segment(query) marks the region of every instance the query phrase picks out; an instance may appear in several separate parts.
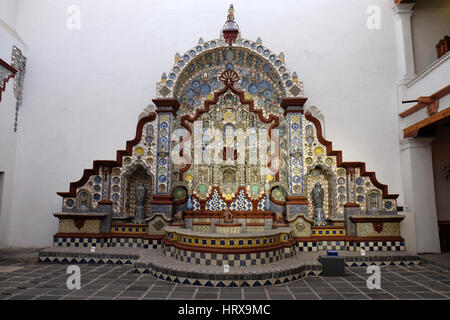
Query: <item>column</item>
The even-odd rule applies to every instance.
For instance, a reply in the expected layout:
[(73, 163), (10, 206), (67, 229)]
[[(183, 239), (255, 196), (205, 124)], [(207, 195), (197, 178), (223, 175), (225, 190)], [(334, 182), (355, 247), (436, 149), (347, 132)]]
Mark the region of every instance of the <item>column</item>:
[(157, 138), (158, 136), (157, 147), (157, 159), (155, 179), (154, 183), (155, 185), (153, 198), (151, 204), (152, 215), (157, 214), (162, 214), (168, 218), (172, 218), (173, 202), (171, 193), (172, 185), (172, 164), (170, 156), (171, 146), (171, 134), (173, 130), (174, 120), (177, 111), (179, 107), (179, 103), (177, 99), (152, 99), (156, 106), (156, 112), (158, 116), (157, 123), (158, 127)]
[(414, 61), (411, 27), (411, 17), (415, 3), (396, 3), (393, 8), (395, 16), (395, 25), (397, 42), (398, 52), (398, 57), (400, 69), (400, 83), (405, 84), (416, 77)]
[(437, 215), (435, 199), (434, 183), (432, 161), (431, 142), (434, 138), (409, 138), (400, 141), (400, 146), (402, 170), (403, 186), (406, 211), (410, 211), (414, 213), (416, 222), (415, 233), (416, 237), (417, 249), (418, 253), (440, 253), (440, 248), (438, 230)]
[[(304, 167), (303, 146), (304, 142), (303, 125), (304, 120), (303, 113), (303, 106), (307, 99), (308, 98), (284, 98), (280, 106), (285, 110), (284, 114), (286, 119), (286, 133), (288, 136), (287, 148), (289, 159), (288, 168), (288, 186), (286, 204), (287, 220), (292, 221), (298, 214), (308, 215), (308, 202), (306, 194), (304, 171)], [(294, 168), (299, 168), (301, 173), (299, 174), (294, 174)]]

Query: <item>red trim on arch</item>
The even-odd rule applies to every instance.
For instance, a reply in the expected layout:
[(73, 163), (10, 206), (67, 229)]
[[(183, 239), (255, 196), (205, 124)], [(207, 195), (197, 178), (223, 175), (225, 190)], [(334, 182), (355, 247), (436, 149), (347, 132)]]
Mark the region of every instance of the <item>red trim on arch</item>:
[(360, 176), (369, 177), (373, 185), (378, 188), (382, 190), (382, 195), (384, 199), (397, 199), (399, 195), (397, 194), (388, 194), (388, 186), (380, 183), (376, 177), (375, 172), (366, 171), (366, 167), (364, 162), (342, 162), (342, 151), (338, 150), (337, 151), (332, 149), (332, 142), (325, 139), (322, 134), (322, 130), (320, 122), (317, 118), (315, 118), (308, 110), (305, 114), (305, 118), (310, 121), (315, 125), (317, 133), (317, 137), (320, 143), (326, 147), (326, 152), (327, 156), (336, 156), (337, 167), (343, 167), (347, 169), (352, 168), (360, 168)]
[(116, 154), (116, 160), (93, 160), (93, 169), (85, 169), (82, 177), (78, 181), (70, 183), (69, 192), (57, 192), (58, 195), (62, 197), (75, 197), (77, 188), (83, 186), (88, 180), (90, 176), (95, 174), (99, 174), (100, 167), (106, 167), (110, 168), (122, 166), (122, 162), (123, 156), (131, 156), (133, 146), (137, 145), (141, 139), (142, 135), (143, 127), (145, 123), (150, 122), (156, 119), (156, 113), (152, 112), (147, 116), (139, 120), (136, 131), (136, 135), (134, 139), (126, 142), (126, 150), (118, 150)]

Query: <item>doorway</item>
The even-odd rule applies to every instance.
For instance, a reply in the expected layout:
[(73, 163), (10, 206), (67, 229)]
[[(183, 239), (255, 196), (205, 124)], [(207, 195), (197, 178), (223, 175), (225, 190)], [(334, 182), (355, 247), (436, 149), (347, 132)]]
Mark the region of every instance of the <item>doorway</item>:
[(431, 144), (432, 148), (433, 172), (435, 188), (436, 210), (437, 210), (439, 234), (441, 249), (442, 252), (446, 252), (450, 251), (450, 201), (448, 201), (450, 194), (450, 126), (444, 126), (437, 128), (433, 140)]

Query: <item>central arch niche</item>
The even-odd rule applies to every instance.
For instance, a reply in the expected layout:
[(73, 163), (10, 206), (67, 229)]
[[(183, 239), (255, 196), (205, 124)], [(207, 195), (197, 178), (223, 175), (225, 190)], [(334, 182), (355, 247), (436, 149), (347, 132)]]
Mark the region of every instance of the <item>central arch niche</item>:
[[(234, 197), (240, 188), (245, 187), (247, 193), (252, 195), (251, 199), (259, 199), (265, 191), (266, 180), (269, 175), (271, 180), (279, 180), (279, 172), (269, 170), (271, 163), (274, 158), (273, 153), (280, 150), (277, 144), (272, 143), (275, 136), (271, 130), (280, 126), (280, 117), (271, 112), (266, 118), (263, 110), (255, 108), (255, 100), (248, 100), (244, 98), (245, 93), (235, 88), (234, 84), (241, 79), (235, 70), (225, 70), (219, 78), (223, 81), (222, 90), (214, 92), (214, 98), (203, 102), (204, 107), (196, 109), (194, 114), (185, 114), (178, 118), (180, 122), (176, 125), (183, 127), (193, 136), (194, 144), (201, 144), (202, 151), (212, 163), (206, 163), (196, 164), (194, 151), (199, 149), (194, 146), (189, 151), (189, 157), (195, 161), (180, 169), (179, 176), (180, 181), (187, 180), (191, 181), (193, 193), (201, 199), (208, 197), (214, 187), (219, 187), (224, 197)], [(210, 132), (219, 133), (220, 141), (216, 141), (216, 136), (211, 136)], [(213, 163), (219, 156), (223, 157), (219, 163)], [(264, 149), (259, 149), (262, 143)], [(275, 150), (272, 144), (276, 145)]]

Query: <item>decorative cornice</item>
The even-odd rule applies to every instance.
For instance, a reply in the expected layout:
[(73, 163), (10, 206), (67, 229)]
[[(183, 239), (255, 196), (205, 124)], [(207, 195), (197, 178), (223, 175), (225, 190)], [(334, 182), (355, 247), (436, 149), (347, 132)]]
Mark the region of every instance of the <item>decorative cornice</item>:
[(413, 2), (406, 3), (402, 2), (403, 3), (398, 3), (394, 4), (393, 8), (395, 16), (396, 15), (400, 15), (407, 14), (411, 15), (413, 12), (413, 8), (415, 5), (415, 3)]
[(170, 195), (160, 195), (156, 194), (154, 195), (153, 196), (153, 200), (152, 198), (151, 204), (173, 204), (173, 197)]
[(152, 100), (153, 102), (156, 106), (156, 113), (163, 113), (168, 112), (173, 113), (176, 117), (176, 112), (178, 111), (180, 104), (178, 100), (173, 98), (157, 98), (159, 99), (154, 99)]
[(74, 219), (78, 220), (83, 219), (83, 220), (94, 219), (103, 219), (108, 215), (104, 213), (67, 213), (63, 212), (65, 213), (54, 213), (53, 215), (58, 218), (61, 219)]
[(348, 202), (343, 205), (345, 209), (346, 208), (354, 208), (359, 207), (361, 206), (357, 203), (352, 203)]
[(291, 106), (296, 107), (303, 107), (305, 103), (307, 100), (307, 98), (301, 97), (297, 98), (293, 97), (289, 97), (287, 98), (283, 98), (281, 103), (280, 106), (284, 109), (286, 110), (286, 108)]
[(431, 143), (434, 139), (434, 137), (419, 137), (421, 138), (415, 137), (417, 138), (408, 138), (401, 140), (400, 141), (400, 151), (403, 151), (410, 148), (429, 148), (431, 147)]
[(286, 199), (286, 204), (291, 205), (296, 204), (307, 205), (309, 202), (306, 196), (287, 196)]
[(385, 217), (381, 216), (376, 216), (372, 217), (366, 216), (352, 216), (351, 215), (350, 220), (355, 223), (363, 223), (382, 222), (400, 222), (406, 217), (404, 216), (395, 216), (397, 217), (389, 216)]

